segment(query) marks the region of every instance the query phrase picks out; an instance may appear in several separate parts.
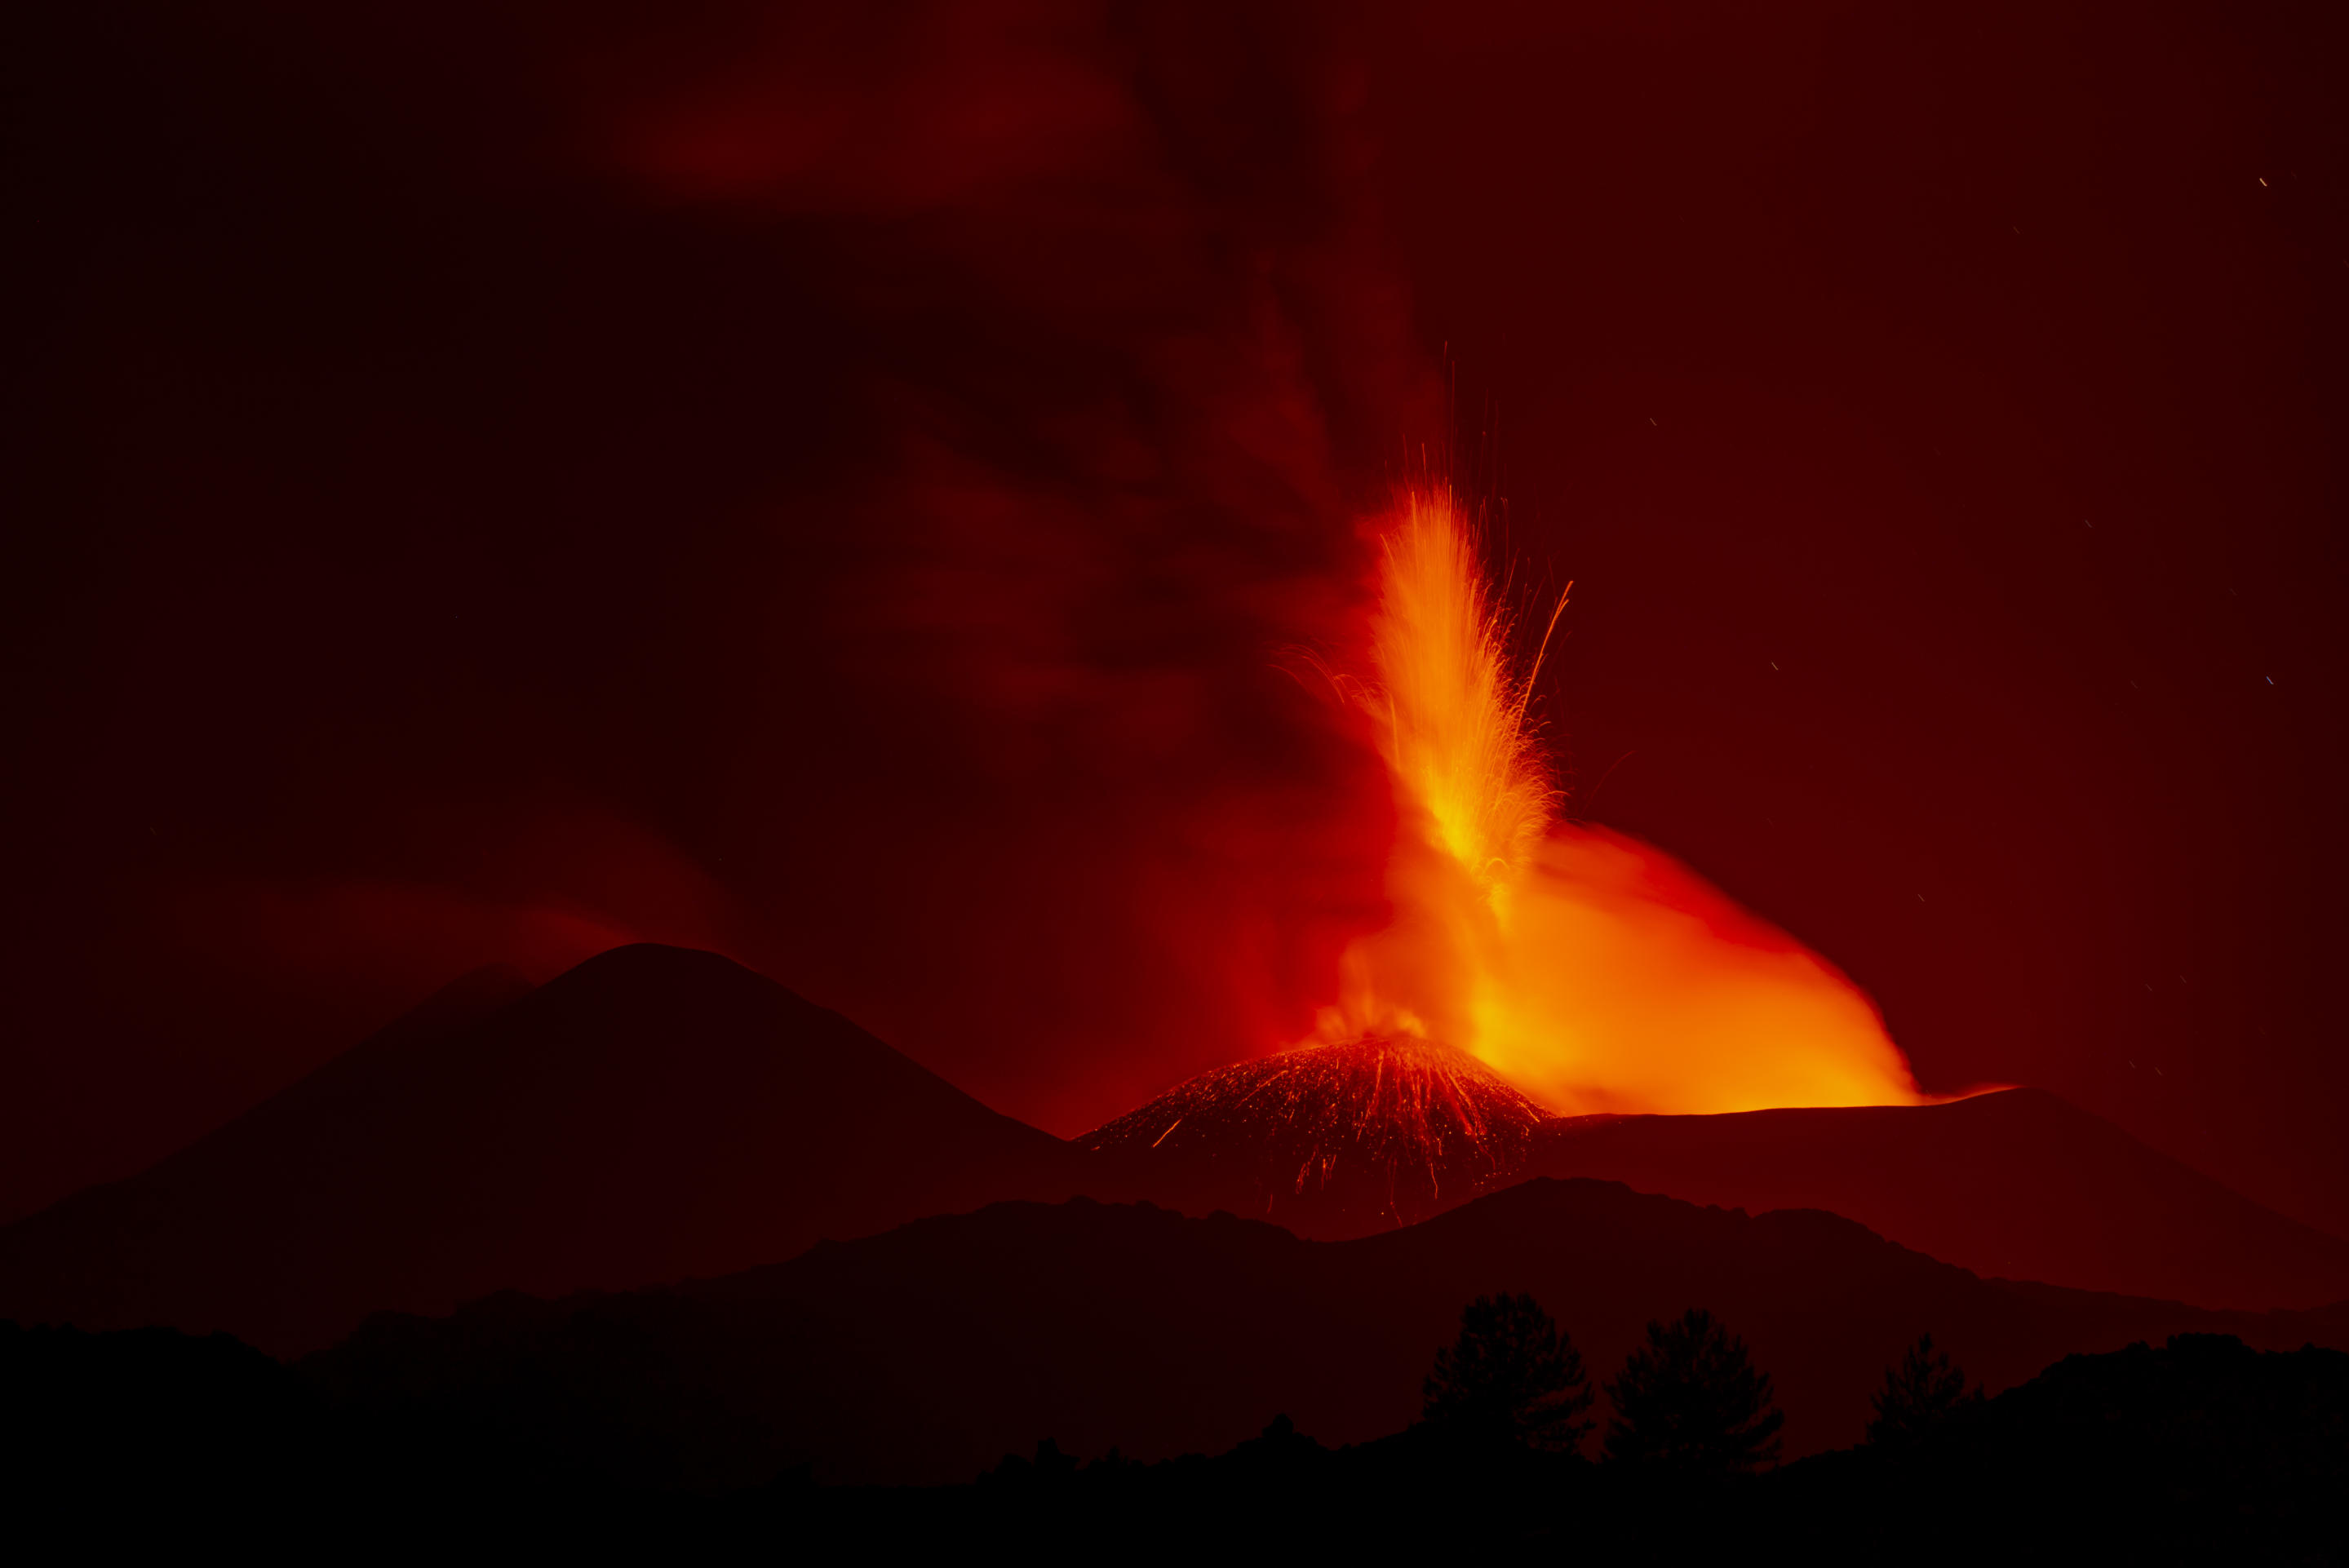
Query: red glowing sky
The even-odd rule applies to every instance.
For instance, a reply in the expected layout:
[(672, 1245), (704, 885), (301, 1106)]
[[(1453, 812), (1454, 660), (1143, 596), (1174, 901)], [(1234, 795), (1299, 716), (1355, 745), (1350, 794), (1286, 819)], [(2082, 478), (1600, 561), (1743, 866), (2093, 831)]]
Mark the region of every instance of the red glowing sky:
[(1447, 349), (1473, 469), (1531, 576), (1578, 583), (1541, 696), (1582, 812), (1661, 846), (1835, 962), (1876, 997), (1929, 1090), (1988, 1080), (2044, 1084), (2299, 1215), (2349, 1227), (2336, 981), (2344, 874), (2340, 438), (2349, 341), (2344, 108), (2314, 9), (2096, 5), (1482, 7), (712, 5), (676, 7), (230, 5), (118, 28), (54, 5), (9, 72), (21, 126), (8, 196), (30, 244), (11, 391), (13, 583), (6, 1018), (0, 1020), (0, 1216), (145, 1162), (306, 1068), (461, 968), (505, 958), (541, 974), (628, 936), (716, 945), (844, 1011), (999, 1108), (1069, 1133), (1262, 1042), (1302, 1036), (1345, 944), (1381, 920), (1389, 799), (1362, 735), (1284, 670), (1285, 652), (1360, 635), (1363, 513), (1446, 416)]

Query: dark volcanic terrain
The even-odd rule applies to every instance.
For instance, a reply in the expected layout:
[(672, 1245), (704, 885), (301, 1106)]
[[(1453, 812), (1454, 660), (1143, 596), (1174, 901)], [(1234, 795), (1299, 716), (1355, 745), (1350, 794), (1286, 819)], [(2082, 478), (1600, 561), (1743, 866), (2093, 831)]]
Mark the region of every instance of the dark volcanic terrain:
[(1550, 1122), (1544, 1130), (1524, 1173), (1605, 1178), (1699, 1202), (1748, 1209), (1818, 1208), (1846, 1215), (1903, 1244), (1982, 1274), (2235, 1308), (2309, 1307), (2349, 1299), (2349, 1243), (2271, 1211), (2137, 1140), (2117, 1127), (2040, 1089), (2011, 1089), (1939, 1106), (1777, 1109), (1724, 1115), (1629, 1117)]
[(0, 1232), (0, 1317), (108, 1328), (155, 1324), (229, 1332), (280, 1355), (329, 1345), (378, 1309), (442, 1312), (496, 1289), (618, 1288), (717, 1274), (792, 1257), (822, 1238), (867, 1234), (916, 1217), (1013, 1197), (1056, 1199), (1080, 1191), (1067, 1144), (989, 1109), (843, 1019), (717, 954), (644, 944), (608, 951), (535, 990), (490, 979), (429, 1004), (280, 1094), (133, 1179), (88, 1190)]
[(1546, 1114), (1466, 1051), (1425, 1039), (1367, 1037), (1348, 1043), (1294, 1048), (1199, 1075), (1076, 1141), (1109, 1172), (1108, 1187), (1141, 1192), (1198, 1214), (1222, 1208), (1324, 1239), (1366, 1234), (1432, 1215), (1522, 1173)]
[(803, 1462), (823, 1481), (956, 1481), (1051, 1436), (1069, 1453), (1150, 1459), (1227, 1449), (1282, 1413), (1325, 1443), (1368, 1439), (1400, 1430), (1418, 1414), (1422, 1378), (1475, 1294), (1529, 1290), (1574, 1336), (1596, 1377), (1611, 1377), (1646, 1321), (1702, 1305), (1744, 1336), (1775, 1384), (1789, 1457), (1857, 1440), (1885, 1368), (1924, 1330), (1994, 1390), (2023, 1381), (2058, 1357), (2193, 1331), (2234, 1333), (2254, 1346), (2349, 1346), (2349, 1312), (2220, 1315), (2167, 1303), (1986, 1280), (1884, 1241), (1852, 1222), (1809, 1210), (1750, 1217), (1588, 1181), (1534, 1180), (1410, 1227), (1345, 1243), (1316, 1243), (1229, 1215), (1199, 1221), (1148, 1206), (1005, 1204), (817, 1249), (790, 1263), (683, 1288), (548, 1301), (502, 1295), (440, 1320), (384, 1316), (303, 1368), (334, 1401), (378, 1418), (475, 1434), (492, 1474), (510, 1461), (575, 1466), (632, 1482), (703, 1489), (760, 1484)]
[(287, 1090), (133, 1179), (87, 1191), (0, 1232), (0, 1317), (101, 1329), (153, 1324), (234, 1333), (277, 1355), (330, 1345), (378, 1309), (441, 1314), (491, 1292), (636, 1288), (784, 1263), (812, 1246), (1007, 1199), (1148, 1201), (1199, 1217), (1226, 1209), (1318, 1241), (1380, 1236), (1536, 1175), (1587, 1176), (1793, 1223), (1767, 1210), (1826, 1210), (1974, 1273), (2217, 1306), (2308, 1308), (2349, 1298), (2349, 1245), (2278, 1216), (2050, 1095), (2018, 1089), (1944, 1106), (1556, 1120), (1464, 1053), (1419, 1040), (1372, 1040), (1288, 1051), (1201, 1075), (1071, 1145), (996, 1113), (842, 1018), (716, 954), (639, 945), (610, 951), (534, 991), (512, 973), (472, 975)]
[(1089, 1188), (1097, 1196), (1143, 1196), (1200, 1216), (1221, 1207), (1326, 1241), (1362, 1235), (1428, 1217), (1532, 1175), (1595, 1177), (1696, 1202), (1750, 1212), (1811, 1207), (1848, 1216), (1891, 1240), (1982, 1274), (2232, 1308), (2311, 1307), (2349, 1299), (2349, 1243), (2272, 1212), (2045, 1091), (2013, 1088), (1943, 1105), (1778, 1109), (1715, 1115), (1551, 1118), (1466, 1053), (1430, 1042), (1366, 1040), (1287, 1051), (1196, 1077), (1076, 1142), (1101, 1165)]

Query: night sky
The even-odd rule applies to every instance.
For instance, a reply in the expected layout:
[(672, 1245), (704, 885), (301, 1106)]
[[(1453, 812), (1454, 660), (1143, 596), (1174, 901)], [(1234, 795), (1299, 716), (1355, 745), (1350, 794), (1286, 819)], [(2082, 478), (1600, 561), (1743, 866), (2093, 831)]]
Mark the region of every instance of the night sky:
[(1071, 1135), (1188, 1074), (1302, 1037), (1346, 938), (1377, 924), (1390, 807), (1375, 756), (1301, 669), (1361, 635), (1368, 517), (1418, 464), (1446, 463), (1489, 508), (1522, 595), (1576, 583), (1541, 697), (1576, 813), (1659, 843), (1837, 963), (1877, 999), (1926, 1088), (2040, 1084), (2300, 1218), (2349, 1231), (2349, 1056), (2343, 1047), (2349, 343), (2349, 55), (2325, 5), (154, 5), (33, 0), (4, 24), (10, 322), (5, 398), (7, 972), (0, 979), (0, 1218), (144, 1165), (309, 1069), (463, 970), (503, 960), (538, 977), (631, 938), (715, 946), (842, 1011), (1001, 1110)]

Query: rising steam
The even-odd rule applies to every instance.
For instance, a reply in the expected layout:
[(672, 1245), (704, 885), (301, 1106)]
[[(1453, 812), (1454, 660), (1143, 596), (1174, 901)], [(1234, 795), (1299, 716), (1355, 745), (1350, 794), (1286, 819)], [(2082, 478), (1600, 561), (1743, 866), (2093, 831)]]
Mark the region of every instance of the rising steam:
[(1414, 1035), (1459, 1044), (1557, 1111), (1723, 1111), (1787, 1105), (1907, 1103), (1920, 1099), (1906, 1063), (1868, 1000), (1821, 958), (1747, 913), (1662, 852), (1619, 834), (1557, 820), (1558, 792), (1527, 711), (1530, 688), (1562, 596), (1530, 661), (1512, 656), (1519, 631), (1490, 593), (1473, 532), (1447, 489), (1409, 491), (1381, 534), (1370, 670), (1338, 686), (1373, 722), (1401, 819), (1386, 877), (1394, 916), (1386, 929), (1352, 944), (1341, 962), (1340, 999), (1319, 1016), (1321, 1040)]

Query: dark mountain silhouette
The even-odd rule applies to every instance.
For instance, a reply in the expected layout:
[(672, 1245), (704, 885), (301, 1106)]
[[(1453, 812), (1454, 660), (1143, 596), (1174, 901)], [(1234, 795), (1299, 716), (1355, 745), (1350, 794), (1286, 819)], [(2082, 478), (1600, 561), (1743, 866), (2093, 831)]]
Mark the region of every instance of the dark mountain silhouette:
[(296, 1372), (225, 1334), (197, 1338), (160, 1328), (94, 1335), (70, 1329), (0, 1325), (0, 1511), (17, 1551), (38, 1540), (72, 1541), (78, 1553), (105, 1558), (117, 1550), (191, 1541), (225, 1528), (250, 1541), (283, 1512), (285, 1499), (310, 1497), (328, 1468), (330, 1413)]
[(1467, 1055), (1422, 1042), (1371, 1041), (1288, 1052), (1203, 1075), (1072, 1146), (993, 1112), (841, 1018), (712, 954), (641, 945), (609, 952), (533, 992), (511, 970), (470, 975), (345, 1056), (137, 1178), (89, 1190), (0, 1232), (0, 1316), (103, 1328), (156, 1324), (236, 1333), (276, 1354), (316, 1349), (381, 1308), (440, 1313), (491, 1291), (634, 1287), (784, 1261), (822, 1238), (868, 1235), (908, 1220), (1009, 1198), (1148, 1198), (1196, 1215), (1231, 1208), (1324, 1240), (1364, 1235), (1433, 1214), (1531, 1173), (1607, 1176), (1642, 1190), (1748, 1209), (1822, 1207), (1977, 1272), (2228, 1306), (2310, 1305), (2349, 1297), (2349, 1246), (2270, 1212), (2049, 1095), (2019, 1090), (1943, 1106), (1549, 1121)]
[(156, 1324), (233, 1333), (281, 1355), (328, 1345), (376, 1309), (441, 1312), (492, 1290), (633, 1286), (789, 1259), (821, 1238), (862, 1235), (920, 1216), (1016, 1196), (1058, 1199), (1076, 1191), (1067, 1144), (992, 1111), (840, 1017), (713, 954), (642, 944), (607, 952), (527, 995), (514, 975), (473, 975), (306, 1078), (135, 1178), (88, 1190), (0, 1232), (0, 1316), (101, 1328)]
[(1435, 1350), (1453, 1337), (1463, 1302), (1496, 1290), (1529, 1292), (1572, 1334), (1594, 1376), (1611, 1377), (1649, 1320), (1706, 1305), (1736, 1331), (1775, 1381), (1789, 1456), (1859, 1439), (1884, 1370), (1924, 1328), (1993, 1390), (2021, 1381), (2057, 1357), (2188, 1331), (2235, 1332), (2255, 1346), (2349, 1345), (2349, 1313), (2225, 1315), (2160, 1302), (1986, 1280), (1884, 1241), (1852, 1222), (1811, 1210), (1748, 1216), (1586, 1181), (1533, 1180), (1413, 1226), (1346, 1243), (1317, 1243), (1227, 1214), (1197, 1221), (1150, 1206), (1004, 1204), (817, 1249), (790, 1263), (686, 1287), (548, 1301), (502, 1295), (440, 1320), (385, 1315), (304, 1367), (330, 1401), (384, 1421), (421, 1420), (470, 1433), (492, 1468), (526, 1454), (643, 1484), (707, 1489), (763, 1484), (803, 1463), (822, 1480), (957, 1481), (1049, 1434), (1071, 1453), (1149, 1459), (1228, 1448), (1281, 1411), (1326, 1443), (1395, 1433), (1414, 1418)]
[(1107, 1185), (1202, 1213), (1222, 1207), (1324, 1239), (1362, 1234), (1425, 1218), (1520, 1173), (1546, 1113), (1467, 1052), (1424, 1039), (1366, 1037), (1353, 1042), (1297, 1048), (1220, 1068), (1187, 1080), (1074, 1143), (1100, 1159)]
[(2046, 1092), (2026, 1088), (1927, 1107), (1777, 1109), (1723, 1115), (1593, 1118), (1549, 1122), (1525, 1167), (1526, 1173), (1604, 1178), (1698, 1202), (1748, 1209), (1819, 1208), (1849, 1217), (1903, 1244), (1981, 1274), (2234, 1308), (2306, 1307), (2349, 1299), (2349, 1243), (2294, 1222), (2139, 1142), (2122, 1130)]
[(2045, 1091), (2014, 1088), (1940, 1106), (1778, 1109), (1721, 1115), (1548, 1118), (1466, 1053), (1423, 1041), (1367, 1041), (1287, 1051), (1199, 1076), (1074, 1142), (1099, 1162), (1095, 1195), (1145, 1196), (1198, 1216), (1220, 1208), (1272, 1221), (1314, 1239), (1347, 1239), (1424, 1218), (1533, 1174), (1619, 1180), (1638, 1190), (1749, 1211), (1814, 1207), (1854, 1218), (1889, 1239), (1982, 1274), (2233, 1308), (2311, 1307), (2349, 1298), (2349, 1243), (2274, 1212)]

